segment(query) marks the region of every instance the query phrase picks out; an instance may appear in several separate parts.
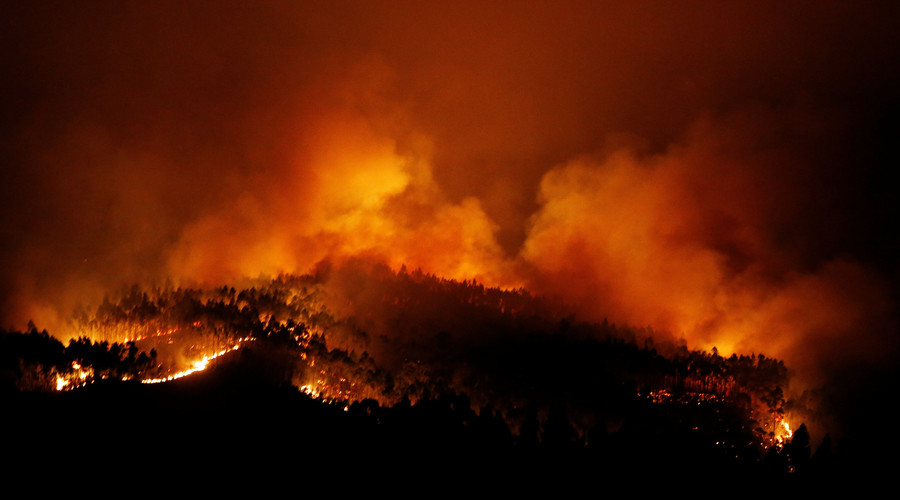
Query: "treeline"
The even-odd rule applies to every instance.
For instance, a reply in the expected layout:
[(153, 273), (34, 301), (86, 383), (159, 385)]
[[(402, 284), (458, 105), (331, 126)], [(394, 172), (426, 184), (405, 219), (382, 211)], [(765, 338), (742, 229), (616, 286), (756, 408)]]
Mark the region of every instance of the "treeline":
[(104, 341), (93, 341), (85, 337), (70, 340), (67, 346), (44, 330), (38, 332), (33, 326), (26, 332), (0, 330), (0, 383), (5, 391), (49, 391), (86, 385), (101, 380), (137, 380), (158, 376), (160, 369), (155, 349), (148, 352), (140, 351), (134, 342), (122, 343), (111, 343)]
[[(298, 348), (287, 328), (274, 329), (227, 360), (194, 377), (155, 386), (122, 383), (98, 384), (45, 398), (28, 398), (26, 393), (13, 394), (10, 427), (17, 430), (7, 451), (21, 457), (30, 453), (52, 465), (70, 450), (107, 472), (127, 462), (126, 471), (221, 466), (244, 473), (255, 464), (293, 469), (327, 465), (337, 475), (348, 478), (365, 471), (399, 474), (421, 472), (447, 478), (470, 467), (506, 480), (534, 474), (584, 481), (671, 477), (690, 478), (719, 475), (761, 478), (824, 477), (836, 464), (829, 445), (812, 454), (803, 427), (783, 447), (766, 452), (736, 438), (750, 439), (733, 407), (721, 401), (699, 405), (675, 402), (656, 403), (627, 387), (597, 389), (595, 400), (618, 406), (620, 416), (616, 425), (598, 419), (588, 433), (579, 434), (571, 408), (561, 403), (544, 412), (535, 404), (522, 409), (521, 427), (514, 432), (505, 416), (494, 405), (482, 405), (446, 387), (414, 402), (405, 396), (391, 405), (372, 400), (315, 402), (282, 380), (290, 375), (291, 360)], [(124, 436), (132, 438), (135, 446), (122, 447)], [(65, 432), (52, 432), (61, 419)], [(73, 464), (64, 460), (58, 464), (70, 469)]]
[(95, 308), (83, 306), (75, 311), (69, 323), (71, 331), (91, 338), (118, 341), (149, 338), (170, 333), (177, 329), (196, 328), (202, 327), (208, 332), (241, 337), (260, 332), (262, 326), (258, 312), (244, 304), (242, 308), (238, 303), (233, 289), (223, 288), (210, 291), (185, 288), (152, 288), (148, 292), (135, 285), (112, 297), (105, 297), (102, 303)]
[(789, 373), (783, 362), (761, 355), (723, 357), (714, 352), (692, 351), (651, 331), (607, 323), (580, 323), (559, 305), (521, 290), (496, 290), (472, 281), (456, 282), (417, 272), (394, 272), (382, 266), (349, 266), (320, 269), (315, 275), (288, 276), (208, 289), (130, 287), (92, 307), (83, 307), (74, 314), (70, 326), (78, 338), (65, 347), (45, 332), (4, 333), (4, 385), (25, 391), (53, 389), (61, 378), (74, 385), (92, 380), (145, 378), (152, 372), (164, 377), (180, 364), (244, 338), (256, 338), (234, 355), (243, 363), (256, 359), (254, 371), (274, 387), (294, 387), (319, 399), (353, 410), (365, 401), (366, 413), (379, 415), (396, 407), (422, 408), (455, 397), (454, 413), (464, 400), (470, 411), (502, 423), (506, 437), (517, 449), (618, 450), (639, 459), (647, 449), (694, 450), (733, 463), (789, 463), (782, 457), (787, 446), (774, 446), (778, 423), (783, 419)]
[(730, 399), (755, 412), (761, 431), (769, 433), (763, 413), (783, 412), (787, 371), (782, 362), (761, 356), (724, 357), (654, 340), (653, 332), (608, 323), (580, 324), (554, 304), (520, 290), (498, 290), (470, 281), (457, 282), (422, 273), (369, 265), (322, 269), (315, 275), (281, 276), (271, 280), (258, 280), (241, 289), (226, 286), (205, 290), (178, 288), (128, 288), (92, 309), (81, 308), (71, 320), (75, 334), (110, 340), (142, 339), (139, 344), (160, 351), (162, 361), (172, 367), (195, 351), (214, 350), (239, 338), (265, 336), (279, 329), (288, 329), (299, 347), (291, 384), (305, 386), (326, 397), (354, 400), (372, 398), (390, 406), (405, 397), (414, 401), (449, 388), (506, 409), (515, 428), (520, 408), (539, 403), (542, 413), (562, 399), (577, 412), (596, 413), (590, 394), (611, 393), (611, 387), (627, 385), (630, 391), (712, 394)]

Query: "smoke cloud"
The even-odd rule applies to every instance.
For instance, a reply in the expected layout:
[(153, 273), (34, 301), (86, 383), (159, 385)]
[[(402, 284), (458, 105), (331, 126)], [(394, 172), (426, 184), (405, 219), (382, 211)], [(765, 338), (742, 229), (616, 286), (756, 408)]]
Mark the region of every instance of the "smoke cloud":
[(598, 321), (606, 317), (632, 324), (644, 324), (685, 337), (690, 345), (707, 348), (717, 347), (721, 353), (762, 352), (780, 357), (808, 376), (820, 361), (838, 356), (872, 359), (887, 354), (877, 348), (894, 326), (889, 282), (871, 265), (835, 252), (832, 230), (841, 233), (842, 201), (826, 194), (828, 187), (843, 181), (839, 172), (822, 170), (823, 165), (797, 153), (797, 144), (784, 139), (804, 133), (783, 122), (783, 114), (753, 113), (723, 120), (701, 119), (681, 141), (660, 154), (641, 155), (632, 149), (616, 148), (602, 156), (578, 158), (549, 171), (540, 182), (541, 208), (534, 214), (521, 256), (531, 267), (533, 288), (568, 298), (587, 318)]

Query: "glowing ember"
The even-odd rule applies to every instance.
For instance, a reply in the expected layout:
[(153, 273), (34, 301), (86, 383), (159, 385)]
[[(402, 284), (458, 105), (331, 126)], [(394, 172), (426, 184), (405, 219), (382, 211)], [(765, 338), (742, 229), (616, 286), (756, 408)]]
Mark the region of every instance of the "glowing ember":
[(141, 383), (148, 384), (161, 383), (179, 379), (192, 374), (203, 370), (207, 368), (210, 361), (240, 348), (242, 342), (252, 340), (249, 338), (244, 338), (239, 340), (236, 344), (229, 348), (223, 349), (213, 354), (204, 356), (200, 359), (193, 362), (192, 368), (169, 375), (165, 377), (146, 379), (142, 380)]
[(779, 445), (783, 444), (785, 440), (792, 438), (793, 432), (790, 426), (787, 421), (781, 421), (778, 426), (776, 430), (776, 440)]
[(784, 445), (786, 441), (792, 438), (793, 432), (788, 422), (782, 418), (776, 416), (776, 422), (774, 432), (774, 442), (770, 443), (777, 448), (775, 449), (781, 449)]
[(94, 375), (93, 369), (89, 367), (85, 369), (77, 362), (73, 360), (72, 365), (73, 371), (69, 373), (59, 374), (56, 375), (56, 390), (58, 391), (69, 390), (86, 385)]
[[(162, 337), (174, 334), (180, 328), (170, 328), (166, 330), (157, 329), (155, 333), (147, 335), (138, 335), (134, 337), (128, 338), (127, 337), (122, 341), (123, 343), (140, 341), (156, 337)], [(194, 322), (194, 327), (199, 327), (198, 322)]]
[[(238, 349), (243, 342), (253, 340), (249, 336), (240, 339), (232, 346), (202, 357), (191, 364), (191, 368), (177, 372), (168, 376), (141, 380), (141, 383), (149, 384), (165, 382), (175, 380), (206, 369), (212, 360)], [(76, 361), (72, 361), (72, 372), (56, 374), (55, 390), (60, 391), (69, 390), (84, 386), (92, 382), (95, 377), (94, 370), (90, 367), (85, 368)], [(133, 377), (127, 374), (120, 377), (124, 381), (129, 380)], [(172, 333), (175, 329), (164, 332), (158, 332), (160, 336)], [(101, 375), (101, 378), (106, 379), (108, 375)]]
[(300, 390), (306, 394), (314, 398), (318, 398), (321, 394), (312, 384), (306, 384), (302, 386), (301, 385)]

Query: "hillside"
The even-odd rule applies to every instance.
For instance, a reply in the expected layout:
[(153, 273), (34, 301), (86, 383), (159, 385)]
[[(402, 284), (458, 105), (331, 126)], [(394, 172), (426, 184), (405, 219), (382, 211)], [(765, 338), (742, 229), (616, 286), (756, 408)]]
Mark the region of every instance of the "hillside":
[(458, 455), (503, 456), (505, 464), (565, 463), (619, 470), (674, 471), (698, 468), (740, 474), (779, 475), (825, 469), (831, 449), (827, 442), (810, 462), (810, 437), (804, 426), (792, 439), (789, 416), (803, 414), (801, 405), (784, 397), (790, 374), (784, 363), (761, 354), (725, 357), (691, 350), (651, 331), (609, 324), (582, 324), (551, 301), (520, 291), (503, 291), (416, 273), (352, 265), (311, 275), (258, 280), (241, 289), (130, 288), (74, 315), (69, 327), (78, 334), (66, 345), (46, 332), (3, 332), (3, 391), (16, 411), (17, 443), (24, 451), (78, 449), (103, 461), (123, 454), (141, 462), (165, 461), (182, 455), (184, 443), (197, 442), (192, 452), (211, 458), (257, 456), (277, 447), (298, 450), (291, 460), (375, 450), (388, 456), (426, 455), (446, 461)]

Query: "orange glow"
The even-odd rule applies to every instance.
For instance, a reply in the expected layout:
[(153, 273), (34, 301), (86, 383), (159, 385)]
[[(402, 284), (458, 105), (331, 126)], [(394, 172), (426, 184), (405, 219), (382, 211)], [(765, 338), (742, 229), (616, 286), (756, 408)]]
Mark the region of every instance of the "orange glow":
[[(581, 158), (555, 168), (544, 176), (539, 193), (541, 208), (534, 217), (520, 257), (531, 267), (530, 289), (563, 296), (584, 318), (650, 325), (659, 334), (684, 338), (690, 346), (709, 350), (716, 346), (720, 354), (763, 352), (783, 359), (800, 374), (801, 384), (814, 383), (822, 375), (816, 366), (820, 349), (829, 349), (858, 325), (888, 322), (890, 308), (886, 282), (861, 264), (834, 258), (807, 272), (781, 271), (793, 257), (774, 247), (767, 236), (758, 232), (766, 212), (759, 208), (753, 186), (760, 182), (751, 171), (715, 168), (724, 161), (713, 133), (700, 126), (703, 137), (663, 155), (639, 156), (625, 148), (604, 156)], [(848, 345), (842, 355), (866, 357), (860, 344)], [(862, 336), (859, 340), (870, 346), (871, 337)]]
[(231, 347), (223, 349), (217, 352), (203, 356), (203, 357), (192, 362), (191, 368), (168, 375), (164, 377), (145, 379), (141, 380), (141, 383), (148, 384), (164, 383), (182, 378), (206, 369), (211, 361), (217, 358), (236, 350), (240, 348), (242, 343), (253, 339), (245, 338), (240, 340)]
[(387, 262), (396, 270), (404, 266), (458, 279), (478, 279), (491, 284), (514, 287), (523, 282), (511, 272), (512, 264), (495, 240), (496, 224), (486, 215), (478, 199), (466, 198), (457, 203), (448, 202), (433, 180), (427, 141), (420, 143), (419, 150), (401, 153), (393, 140), (376, 134), (371, 125), (358, 118), (339, 114), (318, 119), (314, 133), (304, 138), (293, 169), (288, 169), (280, 184), (272, 188), (274, 202), (245, 198), (220, 213), (203, 218), (187, 230), (171, 253), (171, 274), (185, 279), (209, 282), (283, 272), (307, 272), (323, 258), (339, 259), (362, 255)]
[(57, 374), (55, 387), (57, 391), (69, 390), (84, 386), (94, 378), (94, 370), (89, 367), (85, 369), (78, 363), (73, 361), (71, 366), (73, 371), (67, 374)]
[(791, 439), (793, 435), (793, 432), (790, 426), (786, 420), (778, 421), (774, 431), (774, 446), (780, 449), (782, 447), (783, 447), (786, 441)]
[[(142, 379), (140, 383), (149, 384), (164, 383), (182, 378), (204, 370), (208, 367), (211, 361), (224, 355), (239, 349), (244, 342), (252, 341), (251, 337), (240, 339), (231, 347), (225, 348), (213, 353), (204, 355), (200, 358), (190, 362), (190, 368), (185, 369), (162, 377)], [(73, 372), (63, 375), (57, 374), (55, 389), (58, 391), (63, 391), (75, 389), (86, 385), (94, 380), (94, 370), (89, 367), (86, 369), (82, 368), (77, 362), (73, 362), (72, 365)], [(129, 379), (128, 375), (122, 377), (123, 382)], [(102, 378), (106, 378), (105, 374)]]
[[(728, 355), (764, 353), (784, 360), (795, 374), (786, 397), (839, 382), (837, 373), (896, 367), (898, 324), (896, 254), (900, 238), (886, 226), (900, 214), (889, 180), (895, 161), (897, 17), (883, 2), (825, 2), (821, 5), (803, 0), (778, 9), (760, 2), (714, 2), (699, 9), (677, 2), (522, 1), (515, 10), (476, 2), (371, 2), (266, 2), (249, 10), (229, 3), (210, 16), (203, 2), (150, 2), (118, 9), (64, 8), (54, 17), (24, 1), (11, 18), (3, 93), (11, 104), (3, 115), (0, 154), (12, 173), (1, 182), (0, 326), (22, 329), (31, 320), (56, 336), (171, 346), (191, 327), (112, 321), (77, 328), (67, 322), (78, 305), (94, 308), (122, 286), (218, 287), (286, 273), (303, 275), (358, 261), (504, 288), (521, 288), (561, 306), (576, 321), (628, 324), (656, 338)], [(222, 345), (199, 345), (183, 359), (169, 347), (172, 378), (203, 370)], [(69, 367), (54, 380), (57, 390), (67, 390), (101, 375)], [(300, 382), (316, 394), (342, 394), (339, 373)], [(337, 294), (325, 298), (348, 310), (380, 303), (368, 296), (356, 302)], [(359, 278), (344, 276), (338, 287), (378, 296)], [(379, 334), (391, 333), (391, 324), (378, 318)]]

